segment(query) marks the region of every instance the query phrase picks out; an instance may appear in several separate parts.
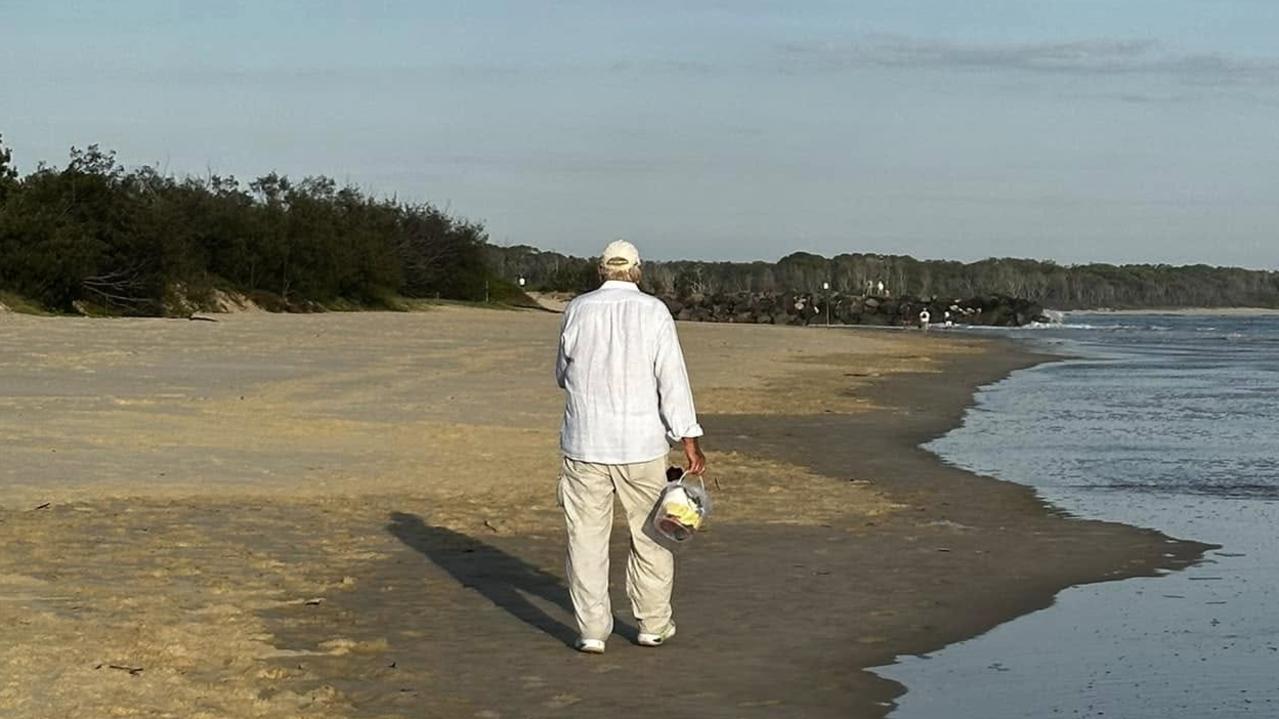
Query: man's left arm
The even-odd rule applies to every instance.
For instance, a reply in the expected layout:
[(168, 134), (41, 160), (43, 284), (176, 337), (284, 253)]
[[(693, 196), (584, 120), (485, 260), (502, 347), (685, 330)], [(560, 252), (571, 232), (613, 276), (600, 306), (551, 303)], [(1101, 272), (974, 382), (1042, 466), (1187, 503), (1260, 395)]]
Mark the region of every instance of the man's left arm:
[(701, 475), (705, 468), (705, 459), (700, 447), (699, 439), (704, 431), (698, 423), (691, 388), (683, 355), (673, 320), (667, 313), (660, 319), (656, 343), (655, 371), (659, 396), (659, 412), (670, 439), (681, 443), (688, 462), (688, 472)]
[(555, 377), (557, 384), (560, 389), (566, 389), (567, 373), (569, 361), (566, 346), (566, 332), (569, 317), (567, 310), (561, 320), (557, 357), (554, 370)]

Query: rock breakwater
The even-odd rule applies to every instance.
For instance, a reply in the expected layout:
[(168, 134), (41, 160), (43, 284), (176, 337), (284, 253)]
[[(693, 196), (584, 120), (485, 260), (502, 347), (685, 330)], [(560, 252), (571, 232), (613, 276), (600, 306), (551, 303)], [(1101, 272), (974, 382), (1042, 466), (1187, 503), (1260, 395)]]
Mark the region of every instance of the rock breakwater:
[(891, 326), (910, 326), (921, 324), (921, 313), (926, 312), (931, 324), (942, 324), (948, 320), (955, 324), (993, 326), (1017, 326), (1048, 321), (1041, 306), (1029, 300), (998, 294), (982, 295), (966, 299), (952, 299), (809, 293), (739, 292), (709, 294), (693, 293), (680, 297), (666, 296), (662, 298), (676, 320), (789, 325), (831, 324)]

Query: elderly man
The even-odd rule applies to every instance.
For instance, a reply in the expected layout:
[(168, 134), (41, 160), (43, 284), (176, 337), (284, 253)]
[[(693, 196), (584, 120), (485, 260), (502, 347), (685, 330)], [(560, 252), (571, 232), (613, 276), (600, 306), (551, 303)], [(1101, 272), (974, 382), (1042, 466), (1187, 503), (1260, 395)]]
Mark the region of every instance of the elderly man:
[(704, 433), (698, 424), (682, 352), (669, 311), (661, 301), (640, 291), (640, 257), (634, 245), (620, 240), (607, 246), (600, 260), (601, 288), (572, 300), (564, 315), (555, 374), (559, 385), (567, 394), (561, 437), (563, 461), (557, 496), (565, 513), (568, 535), (567, 573), (580, 636), (575, 648), (587, 653), (603, 653), (614, 624), (609, 595), (609, 544), (615, 493), (627, 514), (631, 541), (626, 577), (628, 597), (639, 626), (638, 644), (657, 647), (676, 634), (670, 602), (675, 566), (671, 552), (645, 533), (645, 523), (665, 483), (668, 440), (681, 443), (690, 473), (701, 474), (706, 464), (697, 439)]

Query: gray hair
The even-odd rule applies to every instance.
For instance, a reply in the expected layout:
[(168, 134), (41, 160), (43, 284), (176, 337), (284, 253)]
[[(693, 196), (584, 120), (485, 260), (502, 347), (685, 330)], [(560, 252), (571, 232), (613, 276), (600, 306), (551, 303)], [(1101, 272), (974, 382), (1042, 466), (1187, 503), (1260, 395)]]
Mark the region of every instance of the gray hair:
[(641, 266), (636, 265), (625, 268), (616, 268), (601, 264), (599, 267), (599, 274), (602, 281), (624, 281), (639, 284), (642, 278), (642, 273)]

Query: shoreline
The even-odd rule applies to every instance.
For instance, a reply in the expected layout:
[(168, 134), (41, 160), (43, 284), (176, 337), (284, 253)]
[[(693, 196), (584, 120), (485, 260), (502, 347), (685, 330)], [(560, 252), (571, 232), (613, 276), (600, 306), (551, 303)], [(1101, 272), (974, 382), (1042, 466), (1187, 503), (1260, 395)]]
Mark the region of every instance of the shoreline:
[[(1040, 499), (1033, 488), (975, 474), (950, 466), (921, 446), (959, 426), (980, 387), (1000, 381), (1016, 371), (1070, 358), (1032, 351), (1007, 339), (984, 338), (985, 352), (951, 359), (938, 374), (904, 375), (871, 386), (867, 395), (889, 409), (862, 415), (790, 418), (792, 430), (780, 441), (769, 441), (758, 431), (767, 421), (741, 417), (708, 419), (708, 429), (756, 443), (756, 451), (827, 474), (872, 466), (891, 499), (908, 502), (916, 511), (913, 522), (891, 516), (879, 530), (869, 553), (889, 556), (905, 547), (917, 547), (914, 582), (881, 581), (876, 597), (912, 596), (922, 583), (938, 588), (935, 602), (901, 621), (876, 628), (885, 634), (885, 642), (843, 649), (842, 657), (859, 675), (848, 687), (865, 698), (854, 716), (881, 717), (892, 711), (894, 699), (910, 689), (869, 671), (894, 662), (898, 656), (925, 654), (982, 634), (1011, 619), (1051, 606), (1057, 593), (1074, 586), (1157, 574), (1195, 564), (1212, 545), (1169, 538), (1157, 531), (1115, 523), (1073, 518)], [(876, 428), (876, 414), (886, 411), (898, 420), (897, 426)], [(846, 437), (880, 443), (879, 450), (848, 444)], [(892, 571), (888, 563), (881, 563), (879, 571)], [(1060, 561), (1054, 569), (1040, 565)]]
[[(1254, 476), (1232, 469), (1246, 466), (1243, 453), (1264, 447), (1274, 381), (1259, 350), (1274, 333), (1275, 324), (1260, 317), (1188, 323), (1143, 322), (1113, 342), (1104, 331), (1080, 332), (1082, 361), (1044, 364), (982, 391), (980, 411), (969, 414), (965, 425), (928, 446), (942, 458), (1030, 486), (1073, 515), (1128, 524), (1216, 545), (1201, 564), (1163, 576), (1072, 588), (1060, 594), (1050, 611), (1020, 618), (998, 630), (922, 658), (908, 657), (878, 671), (912, 688), (900, 701), (902, 717), (990, 716), (1009, 717), (1070, 714), (1072, 709), (1099, 716), (1210, 715), (1249, 716), (1279, 702), (1279, 692), (1269, 691), (1274, 642), (1267, 641), (1269, 599), (1279, 587), (1279, 574), (1266, 562), (1279, 509), (1275, 502), (1273, 463), (1260, 462)], [(1223, 395), (1238, 409), (1205, 422), (1194, 410), (1198, 398)], [(1019, 446), (1006, 446), (1009, 435), (1026, 437)], [(1142, 399), (1158, 396), (1153, 414)], [(1212, 325), (1223, 330), (1204, 336), (1203, 329)], [(1238, 344), (1213, 339), (1228, 333)], [(1174, 439), (1194, 435), (1192, 444)]]
[[(183, 715), (202, 705), (221, 715), (270, 717), (585, 716), (637, 708), (712, 716), (883, 716), (904, 688), (867, 670), (901, 655), (930, 651), (1051, 603), (1062, 588), (1186, 565), (1205, 545), (1167, 540), (1157, 532), (1065, 518), (1023, 487), (949, 468), (919, 444), (958, 425), (977, 387), (1049, 358), (1000, 339), (713, 324), (679, 326), (708, 436), (718, 515), (680, 559), (675, 601), (681, 637), (659, 651), (632, 646), (623, 588), (625, 542), (616, 528), (612, 566), (619, 628), (604, 658), (585, 657), (566, 648), (574, 633), (563, 582), (563, 524), (554, 505), (554, 429), (563, 402), (545, 375), (558, 318), (548, 314), (449, 309), (414, 315), (238, 316), (221, 323), (85, 323), (29, 319), (8, 327), (18, 349), (0, 360), (0, 393), (15, 411), (0, 428), (11, 439), (6, 506), (0, 514), (0, 623), (12, 641), (1, 652), (0, 708), (21, 719), (147, 709)], [(141, 667), (137, 675), (101, 667)]]
[(1279, 309), (1259, 307), (1200, 307), (1192, 308), (1182, 307), (1177, 308), (1117, 309), (1092, 309), (1052, 310), (1066, 314), (1093, 314), (1123, 316), (1148, 315), (1183, 316), (1191, 317), (1212, 316), (1244, 317), (1255, 316), (1269, 316), (1279, 314)]

